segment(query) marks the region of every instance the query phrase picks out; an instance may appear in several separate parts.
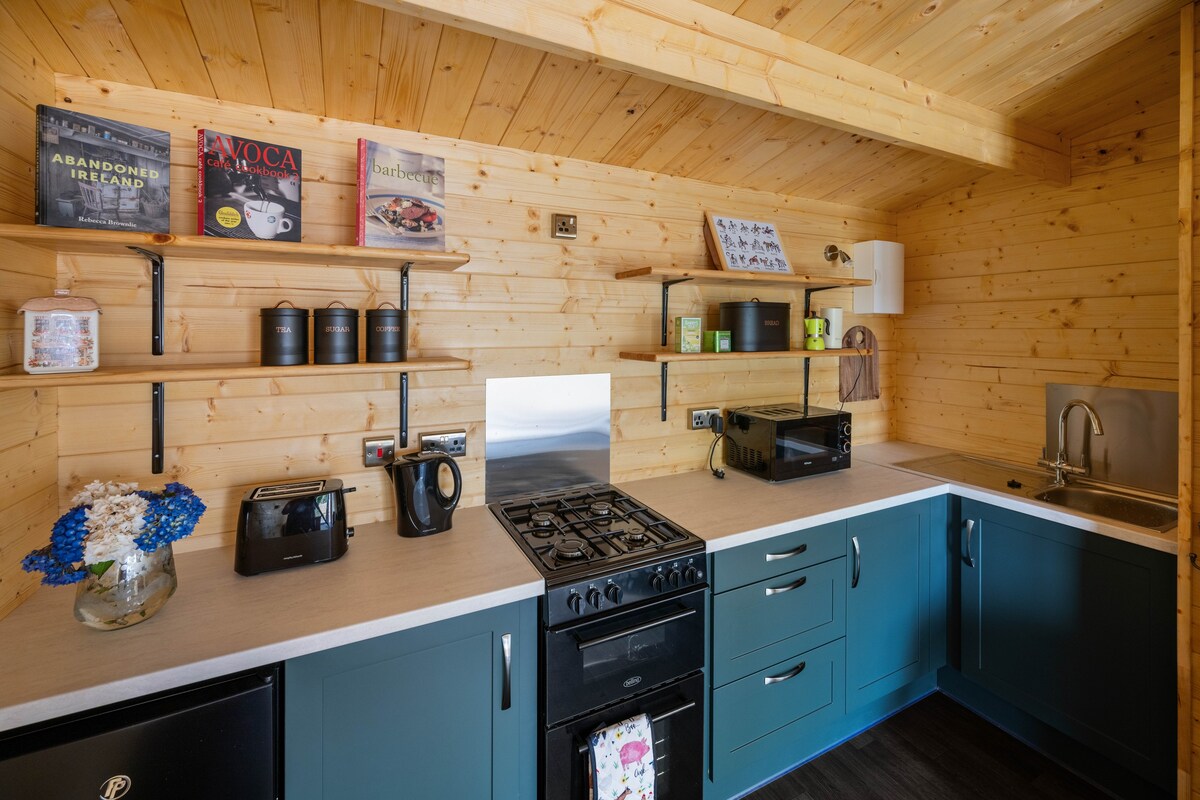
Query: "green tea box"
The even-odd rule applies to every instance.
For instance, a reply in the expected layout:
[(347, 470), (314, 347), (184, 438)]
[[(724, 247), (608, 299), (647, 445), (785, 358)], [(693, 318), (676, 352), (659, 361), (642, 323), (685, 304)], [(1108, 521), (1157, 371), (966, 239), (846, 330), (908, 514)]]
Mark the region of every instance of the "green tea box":
[(702, 319), (698, 317), (675, 317), (675, 351), (682, 353), (701, 353)]
[(731, 331), (711, 330), (703, 332), (703, 352), (713, 352), (718, 353), (731, 352)]

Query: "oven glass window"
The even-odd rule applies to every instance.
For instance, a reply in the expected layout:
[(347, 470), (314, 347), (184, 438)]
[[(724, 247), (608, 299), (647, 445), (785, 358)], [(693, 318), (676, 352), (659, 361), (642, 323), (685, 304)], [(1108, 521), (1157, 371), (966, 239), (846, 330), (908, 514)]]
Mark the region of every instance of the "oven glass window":
[(639, 665), (661, 661), (668, 658), (667, 635), (672, 626), (659, 626), (651, 629), (588, 648), (581, 652), (583, 669), (587, 681), (603, 681), (617, 673), (624, 673), (632, 676), (637, 674)]

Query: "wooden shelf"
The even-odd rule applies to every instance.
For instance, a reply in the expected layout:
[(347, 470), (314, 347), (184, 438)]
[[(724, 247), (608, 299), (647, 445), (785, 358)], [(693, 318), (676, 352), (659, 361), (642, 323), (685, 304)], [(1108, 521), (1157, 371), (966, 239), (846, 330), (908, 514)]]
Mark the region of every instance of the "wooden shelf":
[(219, 259), (241, 259), (284, 263), (317, 264), (383, 268), (411, 263), (412, 269), (430, 271), (453, 271), (469, 261), (470, 256), (464, 253), (288, 242), (228, 239), (213, 237), (66, 228), (15, 224), (0, 224), (0, 238), (61, 253), (109, 255), (131, 255), (129, 248), (136, 247), (167, 257)]
[(23, 388), (114, 385), (215, 380), (331, 376), (361, 373), (408, 373), (430, 371), (464, 370), (470, 367), (470, 361), (453, 358), (419, 358), (403, 362), (332, 364), (313, 364), (289, 366), (268, 366), (236, 364), (215, 364), (103, 367), (91, 372), (75, 373), (32, 374), (11, 370), (0, 372), (0, 390)]
[(719, 361), (738, 361), (754, 359), (792, 359), (835, 358), (859, 355), (868, 356), (873, 354), (873, 350), (856, 350), (852, 348), (844, 348), (837, 350), (810, 351), (804, 350), (745, 352), (715, 353), (711, 352), (693, 353), (685, 353), (654, 351), (619, 352), (620, 359), (664, 364), (672, 362)]
[(838, 276), (787, 275), (769, 273), (758, 273), (709, 269), (694, 269), (650, 266), (619, 272), (614, 276), (619, 280), (639, 280), (659, 282), (692, 281), (699, 283), (733, 286), (749, 286), (756, 285), (802, 289), (820, 289), (842, 287), (869, 286), (872, 282), (867, 279)]

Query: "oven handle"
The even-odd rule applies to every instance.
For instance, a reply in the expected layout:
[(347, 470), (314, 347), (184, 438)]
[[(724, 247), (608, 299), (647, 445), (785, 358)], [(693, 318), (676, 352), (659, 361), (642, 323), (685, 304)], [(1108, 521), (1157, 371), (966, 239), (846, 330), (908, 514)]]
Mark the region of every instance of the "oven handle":
[[(650, 720), (651, 724), (654, 724), (675, 715), (690, 709), (696, 706), (696, 701), (690, 701), (671, 710), (655, 716), (652, 716)], [(590, 746), (585, 744), (578, 747), (578, 754), (586, 754)]]
[(595, 638), (578, 641), (577, 647), (580, 651), (609, 642), (690, 616), (698, 612), (696, 608), (687, 608), (666, 616)]

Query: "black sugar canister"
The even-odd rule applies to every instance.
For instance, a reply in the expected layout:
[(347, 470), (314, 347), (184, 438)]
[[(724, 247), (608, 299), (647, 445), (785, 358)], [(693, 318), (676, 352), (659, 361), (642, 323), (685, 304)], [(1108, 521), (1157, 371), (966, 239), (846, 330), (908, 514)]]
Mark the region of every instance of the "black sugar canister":
[(384, 303), (379, 308), (366, 310), (367, 339), (366, 344), (367, 362), (398, 362), (406, 360), (407, 352), (407, 322), (406, 315), (390, 303)]
[[(260, 363), (264, 366), (288, 366), (308, 363), (308, 309), (296, 308), (288, 301), (282, 301), (274, 307), (260, 309), (261, 326)], [(281, 307), (285, 302), (291, 307)]]
[(335, 364), (356, 363), (358, 359), (358, 310), (348, 308), (338, 300), (326, 307), (314, 310), (314, 364)]

